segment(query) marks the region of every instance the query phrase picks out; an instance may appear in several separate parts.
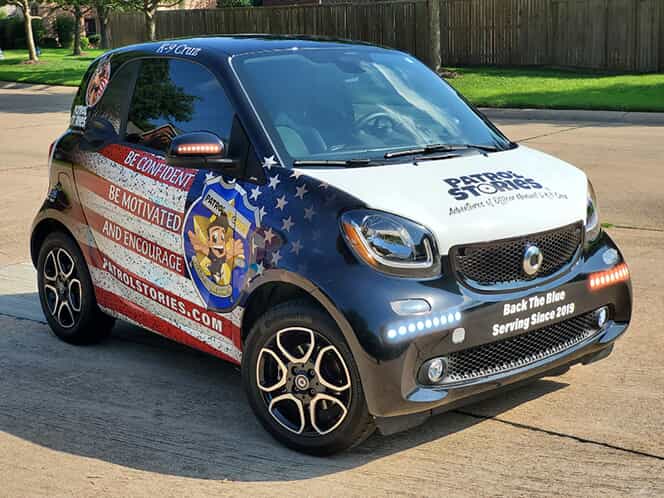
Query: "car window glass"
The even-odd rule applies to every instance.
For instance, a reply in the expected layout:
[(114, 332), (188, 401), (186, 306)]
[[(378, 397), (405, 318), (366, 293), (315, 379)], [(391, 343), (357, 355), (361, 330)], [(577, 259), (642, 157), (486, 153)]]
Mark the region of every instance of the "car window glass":
[[(437, 144), (477, 144), (500, 149), (508, 147), (509, 143), (499, 132), (489, 126), (437, 75), (415, 59), (403, 53), (379, 49), (348, 50), (344, 49), (313, 49), (304, 51), (276, 51), (243, 55), (234, 58), (233, 63), (281, 157), (288, 163), (292, 160), (382, 159), (385, 153)], [(265, 84), (265, 75), (270, 76), (270, 85)]]
[(143, 62), (137, 80), (128, 118), (126, 133), (127, 140), (166, 152), (173, 137), (187, 132), (210, 131), (227, 142), (230, 132), (233, 114), (232, 109), (223, 89), (215, 76), (199, 64), (172, 59), (148, 59)]
[(123, 108), (126, 113), (126, 104), (127, 96), (130, 95), (133, 82), (138, 61), (127, 63), (119, 69), (118, 73), (113, 76), (99, 103), (96, 105), (91, 115), (91, 119), (100, 118), (108, 120), (111, 124), (117, 135), (121, 135), (122, 126)]

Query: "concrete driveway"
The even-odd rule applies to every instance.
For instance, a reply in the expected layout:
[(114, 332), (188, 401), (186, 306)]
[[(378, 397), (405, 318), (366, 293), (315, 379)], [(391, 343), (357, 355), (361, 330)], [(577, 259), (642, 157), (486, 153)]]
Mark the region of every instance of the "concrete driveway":
[(240, 387), (240, 374), (234, 367), (127, 325), (119, 325), (109, 342), (79, 349), (55, 340), (41, 322), (27, 249), (29, 222), (45, 195), (47, 146), (66, 128), (72, 89), (0, 84), (1, 158), (0, 173), (0, 401), (0, 495), (106, 495), (167, 496), (215, 494), (381, 495), (385, 494), (565, 496), (632, 495), (664, 496), (664, 317), (664, 265), (660, 256), (664, 241), (664, 122), (619, 115), (561, 115), (542, 113), (497, 113), (497, 123), (511, 138), (574, 163), (588, 172), (599, 194), (603, 220), (616, 226), (608, 230), (619, 242), (630, 263), (636, 297), (634, 323), (609, 359), (588, 367), (576, 367), (561, 377), (542, 380), (499, 397), (432, 419), (422, 427), (391, 437), (374, 436), (353, 451), (328, 459), (311, 458), (286, 450), (269, 438), (252, 415)]

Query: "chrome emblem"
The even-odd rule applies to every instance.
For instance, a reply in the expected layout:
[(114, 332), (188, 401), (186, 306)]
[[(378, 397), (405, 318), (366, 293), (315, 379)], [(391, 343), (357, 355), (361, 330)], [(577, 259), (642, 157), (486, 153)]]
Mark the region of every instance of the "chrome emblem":
[(533, 245), (528, 245), (525, 250), (523, 260), (523, 269), (525, 273), (529, 276), (534, 276), (540, 269), (542, 265), (543, 259), (543, 255), (541, 251), (537, 246)]

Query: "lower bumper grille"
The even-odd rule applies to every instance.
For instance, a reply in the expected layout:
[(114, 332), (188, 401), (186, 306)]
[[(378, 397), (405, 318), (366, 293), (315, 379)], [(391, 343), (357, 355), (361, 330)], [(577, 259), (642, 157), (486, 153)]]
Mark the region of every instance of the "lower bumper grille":
[(448, 356), (448, 367), (447, 374), (442, 383), (447, 384), (467, 381), (501, 373), (529, 365), (562, 352), (594, 336), (599, 330), (594, 312), (589, 312), (549, 326), (516, 336), (453, 353)]

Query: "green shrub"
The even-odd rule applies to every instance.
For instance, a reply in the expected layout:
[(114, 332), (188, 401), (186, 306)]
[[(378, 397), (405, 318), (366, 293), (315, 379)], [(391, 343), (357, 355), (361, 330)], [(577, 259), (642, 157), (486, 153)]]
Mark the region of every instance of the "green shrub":
[(25, 30), (23, 21), (15, 18), (8, 18), (0, 21), (0, 48), (6, 49), (23, 48), (16, 43), (18, 42), (25, 43)]
[[(23, 49), (27, 47), (25, 33), (25, 28), (23, 20), (12, 18), (8, 18), (0, 20), (0, 48), (5, 49)], [(39, 45), (44, 34), (44, 29), (42, 19), (32, 19), (33, 38), (36, 44)]]
[(93, 34), (88, 37), (89, 42), (91, 46), (96, 47), (98, 47), (101, 41), (101, 35), (97, 34)]
[(240, 7), (248, 7), (252, 6), (252, 0), (217, 0), (217, 8)]
[(45, 29), (43, 24), (43, 20), (40, 18), (32, 19), (31, 23), (33, 34), (33, 38), (36, 45), (41, 45), (42, 43), (45, 32)]
[(58, 41), (56, 38), (52, 37), (43, 37), (41, 41), (41, 46), (44, 48), (58, 48), (59, 46)]
[(81, 35), (80, 40), (81, 49), (83, 50), (87, 50), (91, 48), (91, 44), (87, 36), (83, 35)]
[(56, 17), (55, 26), (55, 30), (58, 36), (59, 42), (62, 47), (71, 47), (73, 41), (75, 26), (75, 22), (73, 17), (64, 15)]

